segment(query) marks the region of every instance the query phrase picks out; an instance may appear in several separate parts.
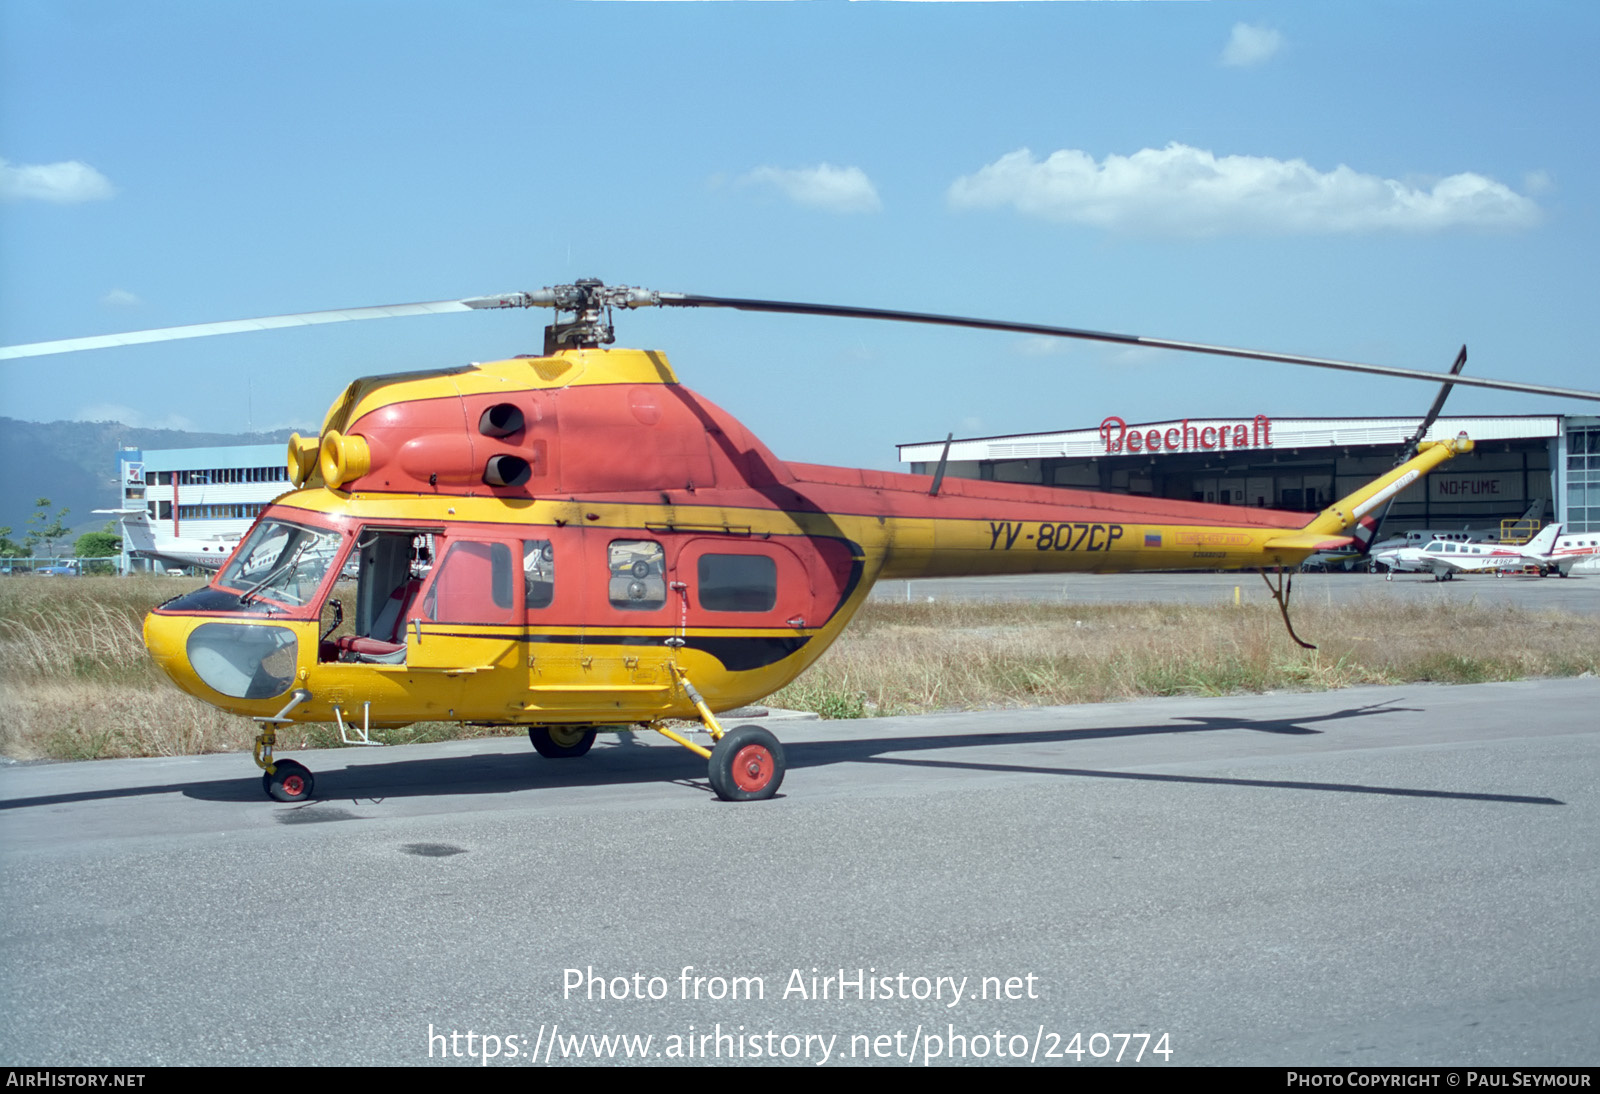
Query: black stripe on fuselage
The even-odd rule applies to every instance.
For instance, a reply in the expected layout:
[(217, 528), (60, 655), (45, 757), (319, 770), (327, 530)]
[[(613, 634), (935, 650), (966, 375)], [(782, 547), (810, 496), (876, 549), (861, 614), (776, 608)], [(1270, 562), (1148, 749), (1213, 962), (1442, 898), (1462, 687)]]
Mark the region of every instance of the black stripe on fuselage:
[[(684, 648), (704, 652), (717, 659), (728, 671), (748, 671), (774, 664), (799, 651), (811, 640), (811, 636), (719, 636), (689, 635), (683, 637)], [(565, 645), (580, 644), (591, 646), (651, 646), (666, 649), (666, 640), (673, 635), (655, 634), (639, 635), (559, 635), (545, 634), (499, 635), (427, 632), (431, 636), (467, 638), (496, 638), (533, 643)]]

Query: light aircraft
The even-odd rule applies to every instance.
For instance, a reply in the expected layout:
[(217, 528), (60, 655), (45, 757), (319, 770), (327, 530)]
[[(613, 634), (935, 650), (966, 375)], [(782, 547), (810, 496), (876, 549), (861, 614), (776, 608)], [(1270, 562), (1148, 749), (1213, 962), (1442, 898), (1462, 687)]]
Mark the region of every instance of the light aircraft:
[(1545, 505), (1544, 499), (1537, 497), (1519, 519), (1501, 522), (1498, 528), (1475, 528), (1467, 526), (1457, 529), (1430, 528), (1412, 529), (1374, 543), (1370, 551), (1373, 563), (1387, 565), (1388, 553), (1403, 548), (1422, 548), (1434, 540), (1454, 541), (1458, 543), (1525, 542), (1535, 534), (1539, 527)]
[(1600, 555), (1600, 533), (1562, 533), (1561, 525), (1549, 525), (1557, 531), (1554, 542), (1545, 542), (1536, 537), (1526, 545), (1525, 549), (1531, 562), (1539, 568), (1539, 573), (1547, 577), (1557, 574), (1563, 577), (1570, 577), (1575, 565)]
[(95, 514), (116, 516), (129, 557), (142, 558), (179, 566), (191, 566), (214, 571), (220, 569), (242, 540), (243, 534), (190, 537), (170, 536), (155, 530), (145, 508), (93, 509)]
[[(1553, 544), (1536, 559), (1546, 576), (1554, 574), (1564, 577), (1570, 576), (1571, 571), (1577, 564), (1600, 555), (1600, 532), (1558, 534)], [(1561, 525), (1553, 525), (1559, 530)], [(1534, 546), (1530, 541), (1529, 548)]]
[[(527, 727), (535, 749), (551, 759), (583, 756), (599, 731), (650, 728), (706, 758), (711, 787), (725, 801), (771, 798), (786, 773), (782, 744), (759, 726), (724, 729), (715, 715), (755, 701), (788, 683), (829, 648), (879, 579), (995, 574), (1196, 569), (1281, 569), (1372, 534), (1375, 510), (1435, 466), (1473, 448), (1469, 438), (1418, 443), (1410, 459), (1315, 515), (995, 482), (921, 476), (785, 462), (716, 404), (682, 386), (663, 353), (610, 347), (613, 308), (697, 307), (926, 323), (1145, 346), (1596, 400), (1600, 393), (1043, 325), (862, 308), (667, 293), (586, 281), (529, 293), (273, 317), (6, 348), (0, 358), (323, 322), (506, 307), (551, 307), (574, 318), (546, 328), (544, 353), (428, 372), (355, 380), (331, 404), (318, 437), (292, 437), (286, 455), (294, 488), (268, 507), (210, 585), (157, 607), (145, 620), (145, 641), (155, 661), (184, 691), (261, 723), (254, 755), (270, 798), (299, 802), (314, 793), (311, 771), (273, 753), (277, 726), (334, 721), (346, 741), (368, 742), (371, 728), (429, 720)], [(343, 570), (358, 574), (349, 621), (334, 589)], [(688, 739), (668, 719), (698, 721), (713, 747)], [(1274, 595), (1289, 620), (1283, 577)]]
[[(1562, 527), (1558, 522), (1544, 527), (1534, 538), (1524, 545), (1436, 538), (1422, 546), (1397, 547), (1373, 552), (1374, 561), (1385, 565), (1388, 571), (1387, 579), (1392, 581), (1394, 572), (1431, 573), (1436, 581), (1450, 581), (1459, 573), (1509, 573), (1531, 568), (1545, 574), (1555, 569), (1551, 559)], [(1568, 569), (1583, 557), (1574, 553), (1568, 565)]]

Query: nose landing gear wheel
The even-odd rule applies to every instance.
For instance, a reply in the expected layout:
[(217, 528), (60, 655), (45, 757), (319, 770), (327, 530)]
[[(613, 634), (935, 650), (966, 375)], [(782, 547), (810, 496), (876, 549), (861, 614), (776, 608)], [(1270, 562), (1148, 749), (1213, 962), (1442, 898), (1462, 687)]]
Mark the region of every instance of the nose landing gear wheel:
[(292, 760), (276, 760), (274, 773), (263, 773), (262, 780), (263, 788), (268, 797), (280, 802), (294, 803), (307, 800), (312, 796), (314, 781), (312, 774), (304, 765)]
[(589, 751), (595, 741), (596, 733), (595, 729), (579, 726), (534, 726), (529, 729), (530, 739), (536, 751), (543, 757), (553, 759), (581, 757)]
[(708, 766), (709, 780), (718, 797), (726, 801), (751, 801), (771, 798), (780, 787), (786, 770), (786, 764), (782, 746), (770, 732), (755, 726), (741, 726), (724, 735), (714, 748)]

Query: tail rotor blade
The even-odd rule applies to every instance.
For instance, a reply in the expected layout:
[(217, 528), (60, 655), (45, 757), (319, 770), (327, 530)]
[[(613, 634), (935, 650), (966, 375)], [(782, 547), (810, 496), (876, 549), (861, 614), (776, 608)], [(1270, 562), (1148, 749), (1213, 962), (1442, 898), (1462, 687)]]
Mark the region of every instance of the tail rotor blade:
[[(1414, 454), (1416, 447), (1422, 440), (1439, 416), (1443, 406), (1457, 380), (1447, 379), (1441, 385), (1439, 392), (1416, 432), (1410, 437), (1399, 461), (1403, 462)], [(1467, 347), (1463, 345), (1449, 371), (1449, 377), (1458, 377), (1465, 365), (1467, 358)]]

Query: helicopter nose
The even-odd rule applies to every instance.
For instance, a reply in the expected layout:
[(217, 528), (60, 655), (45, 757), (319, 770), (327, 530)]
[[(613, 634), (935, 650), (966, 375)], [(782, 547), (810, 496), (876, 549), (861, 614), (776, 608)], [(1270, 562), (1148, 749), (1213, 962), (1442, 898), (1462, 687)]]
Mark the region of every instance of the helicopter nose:
[(145, 616), (143, 628), (144, 643), (152, 658), (163, 671), (172, 676), (172, 665), (182, 663), (183, 638), (189, 628), (183, 625), (186, 620), (149, 613)]
[(146, 645), (157, 664), (182, 690), (230, 710), (239, 706), (226, 700), (269, 700), (289, 690), (295, 675), (299, 641), (294, 628), (262, 622), (221, 621), (213, 618), (152, 613), (146, 617), (144, 631)]
[(150, 612), (145, 618), (143, 632), (145, 646), (158, 667), (179, 687), (190, 694), (203, 695), (199, 681), (187, 659), (185, 650), (187, 638), (194, 629), (195, 620), (187, 617), (165, 616)]

